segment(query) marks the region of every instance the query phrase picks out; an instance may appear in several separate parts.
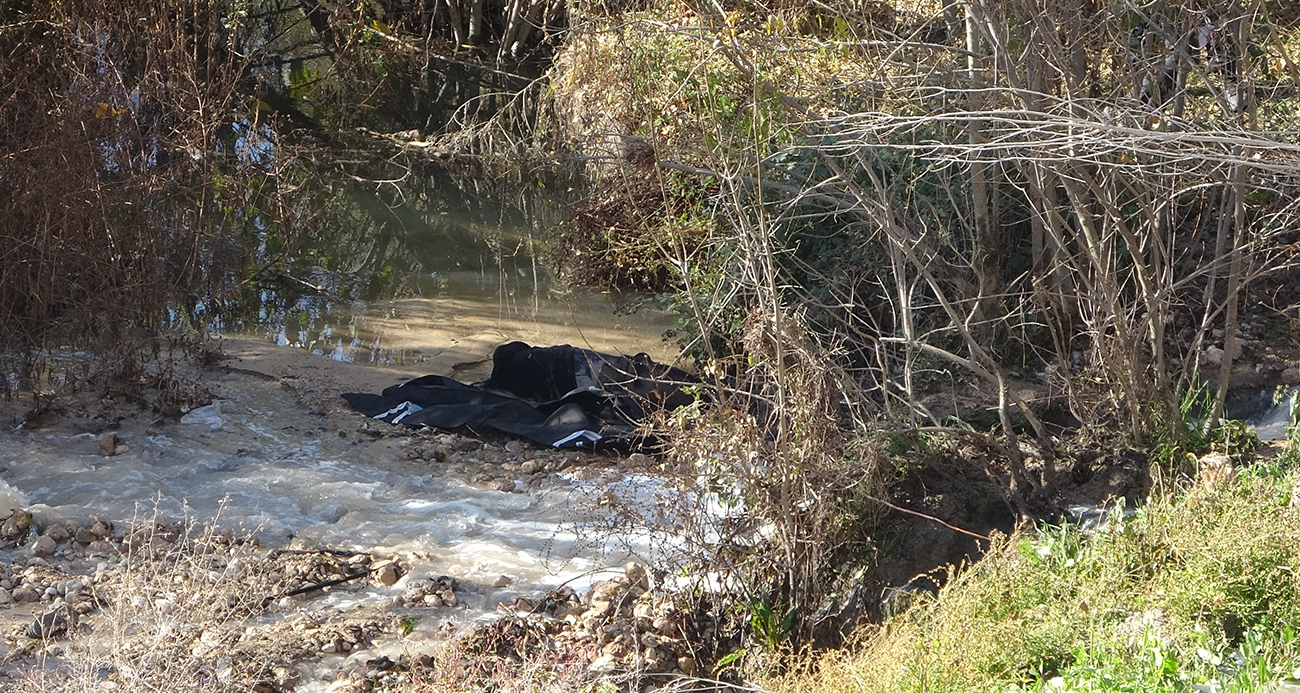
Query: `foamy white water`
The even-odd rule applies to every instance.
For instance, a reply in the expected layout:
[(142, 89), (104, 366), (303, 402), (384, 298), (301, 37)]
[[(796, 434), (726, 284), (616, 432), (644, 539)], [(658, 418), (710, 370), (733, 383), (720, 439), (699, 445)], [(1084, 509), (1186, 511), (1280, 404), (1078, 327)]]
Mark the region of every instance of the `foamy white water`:
[[(411, 580), (441, 573), (486, 586), (503, 574), (515, 580), (502, 599), (567, 583), (580, 588), (594, 579), (593, 570), (621, 565), (633, 554), (652, 554), (649, 542), (626, 536), (582, 537), (575, 533), (609, 478), (581, 483), (562, 473), (523, 493), (503, 492), (477, 485), (443, 463), (405, 460), (402, 437), (358, 443), (355, 430), (326, 429), (322, 419), (296, 411), (279, 388), (262, 384), (260, 392), (232, 392), (221, 404), (221, 430), (212, 431), (209, 424), (128, 424), (116, 430), (129, 452), (111, 457), (101, 456), (94, 436), (19, 432), (0, 438), (0, 506), (20, 505), (34, 513), (39, 524), (56, 519), (84, 519), (95, 513), (121, 524), (151, 515), (155, 506), (174, 521), (187, 517), (257, 534), (266, 544), (297, 544), (399, 555), (412, 565)], [(647, 477), (619, 477), (621, 489), (659, 483)], [(496, 602), (489, 593), (473, 607), (491, 611)]]

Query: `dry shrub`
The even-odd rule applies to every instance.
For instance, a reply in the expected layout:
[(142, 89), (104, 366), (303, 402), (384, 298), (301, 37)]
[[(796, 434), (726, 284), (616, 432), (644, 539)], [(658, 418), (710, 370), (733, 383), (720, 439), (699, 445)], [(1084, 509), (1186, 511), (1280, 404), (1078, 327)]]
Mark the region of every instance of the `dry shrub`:
[(711, 220), (701, 213), (707, 190), (695, 181), (671, 175), (662, 179), (634, 176), (612, 184), (601, 193), (578, 205), (549, 248), (552, 263), (568, 281), (600, 287), (654, 292), (658, 293), (679, 288), (680, 278), (671, 258), (695, 255), (710, 234)]
[[(249, 162), (233, 138), (220, 142), (249, 69), (228, 2), (199, 0), (163, 7), (140, 0), (110, 0), (106, 2), (37, 2), (10, 4), (0, 11), (0, 120), (0, 348), (18, 356), (12, 374), (28, 375), (36, 355), (60, 345), (114, 352), (125, 363), (157, 347), (169, 301), (190, 297), (228, 271), (210, 251), (208, 233), (240, 193), (238, 167)], [(5, 383), (10, 388), (26, 385), (22, 377)], [(222, 168), (227, 175), (214, 186)]]
[(400, 689), (412, 693), (437, 693), (476, 690), (500, 693), (584, 691), (597, 677), (586, 669), (596, 654), (594, 646), (557, 636), (557, 623), (505, 616), (494, 621), (480, 625), (443, 648), (427, 667), (411, 667), (408, 681)]
[[(23, 673), (17, 692), (24, 693), (67, 693), (115, 691), (157, 691), (268, 692), (293, 690), (302, 675), (297, 664), (317, 658), (325, 644), (362, 648), (395, 625), (388, 617), (360, 611), (344, 616), (333, 610), (301, 610), (297, 600), (319, 595), (319, 588), (346, 579), (342, 589), (366, 583), (352, 580), (367, 574), (374, 557), (328, 550), (266, 550), (252, 534), (221, 528), (221, 517), (201, 523), (188, 516), (177, 523), (154, 508), (152, 512), (137, 518), (120, 539), (118, 563), (90, 579), (93, 609), (84, 615), (65, 634), (55, 633), (56, 641), (30, 641), (26, 652), (10, 653)], [(43, 667), (50, 656), (60, 658)]]
[(748, 610), (756, 641), (769, 648), (791, 637), (797, 642), (811, 635), (815, 612), (839, 586), (836, 570), (867, 544), (883, 509), (872, 500), (884, 488), (880, 456), (873, 440), (858, 429), (844, 379), (832, 357), (814, 344), (797, 314), (768, 312), (756, 307), (745, 323), (743, 366), (706, 406), (680, 410), (669, 424), (670, 456), (679, 463), (681, 470), (720, 500), (725, 512), (697, 513), (686, 522), (706, 525), (696, 532), (701, 572), (730, 574), (738, 583), (734, 594)]
[(149, 520), (138, 522), (122, 541), (124, 556), (119, 568), (97, 580), (93, 590), (101, 609), (81, 618), (91, 625), (72, 629), (72, 640), (57, 646), (64, 658), (59, 667), (29, 669), (17, 690), (36, 693), (118, 690), (168, 690), (243, 691), (282, 685), (296, 677), (289, 658), (292, 652), (289, 639), (270, 637), (253, 623), (286, 587), (285, 576), (254, 542), (217, 529), (214, 524), (174, 523), (155, 513)]

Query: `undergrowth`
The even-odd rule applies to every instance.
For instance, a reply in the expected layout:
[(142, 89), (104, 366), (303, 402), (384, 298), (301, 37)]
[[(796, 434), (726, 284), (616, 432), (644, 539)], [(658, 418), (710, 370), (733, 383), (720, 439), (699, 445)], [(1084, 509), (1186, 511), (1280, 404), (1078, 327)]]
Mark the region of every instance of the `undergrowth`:
[(999, 539), (985, 558), (943, 588), (937, 600), (917, 605), (867, 636), (859, 649), (831, 654), (815, 664), (814, 671), (772, 682), (781, 691), (1116, 691), (1255, 691), (1270, 683), (1300, 677), (1300, 640), (1293, 625), (1300, 621), (1300, 474), (1293, 451), (1244, 469), (1234, 484), (1213, 492), (1195, 486), (1152, 500), (1129, 518), (1117, 511), (1102, 528), (1088, 534), (1073, 526), (1045, 526)]

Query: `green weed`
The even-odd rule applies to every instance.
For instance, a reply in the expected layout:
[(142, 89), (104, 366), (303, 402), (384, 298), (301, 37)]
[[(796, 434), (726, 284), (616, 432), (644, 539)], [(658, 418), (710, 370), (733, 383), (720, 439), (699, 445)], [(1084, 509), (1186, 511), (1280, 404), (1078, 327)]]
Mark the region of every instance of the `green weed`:
[(1102, 528), (1089, 533), (1072, 526), (1043, 527), (1015, 535), (994, 546), (985, 559), (951, 581), (934, 603), (923, 603), (892, 620), (855, 650), (821, 658), (816, 676), (773, 681), (777, 690), (917, 692), (982, 691), (1050, 693), (1054, 691), (1252, 691), (1295, 676), (1300, 646), (1293, 624), (1300, 623), (1300, 513), (1292, 503), (1293, 490), (1300, 484), (1300, 472), (1293, 467), (1266, 474), (1244, 473), (1234, 484), (1211, 495), (1195, 494), (1154, 500), (1127, 518), (1117, 511)]

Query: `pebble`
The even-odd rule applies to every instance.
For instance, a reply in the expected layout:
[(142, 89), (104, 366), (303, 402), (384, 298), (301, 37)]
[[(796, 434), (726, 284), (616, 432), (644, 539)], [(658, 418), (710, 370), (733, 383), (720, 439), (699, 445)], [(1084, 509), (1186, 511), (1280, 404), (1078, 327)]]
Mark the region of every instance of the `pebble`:
[(493, 487), (498, 491), (503, 492), (512, 492), (516, 490), (516, 485), (514, 481), (508, 480), (503, 480), (494, 483)]
[(496, 578), (492, 584), (493, 588), (503, 588), (508, 586), (514, 581), (510, 577), (503, 575)]
[(618, 668), (618, 658), (612, 654), (607, 653), (601, 655), (588, 666), (588, 671), (599, 673), (606, 673), (614, 671)]
[(520, 465), (520, 471), (526, 474), (535, 474), (543, 469), (543, 465), (536, 460), (527, 460)]
[(1292, 367), (1284, 370), (1281, 374), (1281, 381), (1285, 384), (1300, 384), (1300, 367)]

